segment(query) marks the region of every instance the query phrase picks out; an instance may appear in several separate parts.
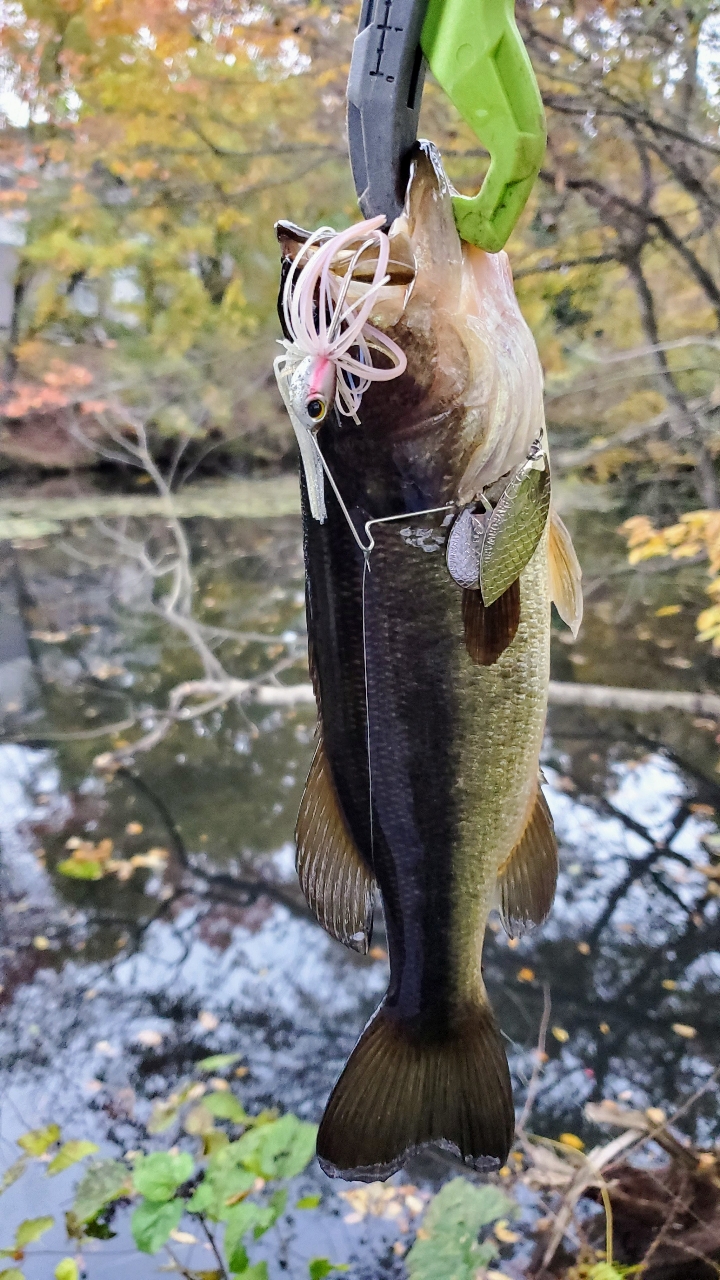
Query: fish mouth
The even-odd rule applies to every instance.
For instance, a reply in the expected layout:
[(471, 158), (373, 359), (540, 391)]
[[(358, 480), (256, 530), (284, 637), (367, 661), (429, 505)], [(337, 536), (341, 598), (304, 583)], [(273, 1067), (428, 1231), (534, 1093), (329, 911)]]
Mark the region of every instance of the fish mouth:
[[(406, 290), (412, 286), (416, 277), (417, 267), (411, 243), (404, 231), (391, 228), (389, 233), (390, 247), (390, 256), (387, 267), (387, 288), (400, 287)], [(280, 220), (275, 225), (276, 235), (280, 245), (282, 261), (292, 262), (300, 250), (310, 237), (312, 233), (290, 221)], [(372, 284), (378, 257), (378, 244), (373, 244), (360, 256), (353, 272), (353, 282), (360, 286)], [(343, 276), (355, 250), (340, 250), (333, 261), (332, 272)], [(336, 233), (328, 228), (327, 235), (319, 237), (309, 253), (314, 253)]]

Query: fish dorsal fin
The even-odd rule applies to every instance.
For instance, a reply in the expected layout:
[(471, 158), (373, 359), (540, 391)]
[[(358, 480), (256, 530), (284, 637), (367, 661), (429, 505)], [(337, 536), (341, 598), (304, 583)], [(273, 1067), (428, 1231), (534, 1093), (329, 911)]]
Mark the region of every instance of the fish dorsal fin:
[(520, 589), (518, 579), (490, 606), (484, 606), (480, 590), (464, 589), (462, 596), (462, 614), (467, 652), (476, 665), (487, 666), (494, 664), (511, 643), (517, 631), (520, 618)]
[(349, 832), (332, 777), (321, 736), (314, 756), (301, 803), (296, 829), (296, 865), (301, 887), (310, 908), (326, 931), (349, 947), (364, 954), (368, 952), (372, 928), (374, 885), (373, 876), (364, 863)]
[(553, 508), (551, 512), (548, 552), (551, 597), (561, 618), (569, 626), (574, 638), (577, 634), (582, 620), (583, 610), (583, 603), (581, 582), (582, 572), (570, 535), (561, 518)]
[(498, 871), (498, 906), (504, 927), (511, 937), (533, 924), (540, 924), (547, 916), (552, 905), (558, 873), (558, 852), (552, 817), (542, 792), (538, 785), (529, 810), (529, 817), (519, 841)]

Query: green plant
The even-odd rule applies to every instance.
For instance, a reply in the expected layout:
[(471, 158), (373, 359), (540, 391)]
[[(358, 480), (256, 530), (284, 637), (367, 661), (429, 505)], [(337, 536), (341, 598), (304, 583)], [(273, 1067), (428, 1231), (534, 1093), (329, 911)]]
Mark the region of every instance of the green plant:
[(477, 1187), (459, 1176), (446, 1184), (430, 1203), (415, 1243), (407, 1255), (407, 1263), (410, 1280), (472, 1280), (499, 1255), (493, 1240), (478, 1241), (480, 1231), (499, 1219), (511, 1216), (516, 1210), (515, 1203), (494, 1185)]
[[(55, 1123), (22, 1135), (18, 1142), (22, 1153), (0, 1181), (0, 1194), (19, 1179), (33, 1163), (42, 1161), (49, 1178), (83, 1161), (85, 1168), (77, 1184), (71, 1209), (65, 1215), (66, 1236), (80, 1249), (87, 1238), (104, 1239), (114, 1235), (111, 1225), (119, 1204), (133, 1204), (131, 1230), (137, 1249), (151, 1255), (167, 1249), (173, 1262), (173, 1242), (192, 1242), (192, 1232), (178, 1230), (184, 1217), (190, 1226), (196, 1223), (213, 1250), (218, 1270), (196, 1274), (183, 1266), (185, 1276), (226, 1280), (229, 1276), (252, 1280), (267, 1280), (267, 1263), (250, 1261), (247, 1249), (275, 1224), (287, 1205), (290, 1180), (303, 1172), (314, 1155), (316, 1127), (288, 1114), (280, 1117), (272, 1110), (250, 1117), (225, 1081), (216, 1077), (208, 1084), (201, 1080), (188, 1081), (168, 1098), (155, 1103), (147, 1129), (149, 1135), (180, 1129), (196, 1150), (157, 1150), (148, 1154), (129, 1151), (122, 1159), (89, 1159), (99, 1151), (95, 1143), (79, 1140), (62, 1141), (61, 1128)], [(22, 1221), (8, 1247), (0, 1250), (0, 1257), (21, 1265), (29, 1247), (56, 1223), (49, 1215)], [(309, 1280), (318, 1280), (346, 1268), (319, 1256), (309, 1263)], [(238, 1054), (214, 1055), (198, 1064), (200, 1072), (219, 1071), (236, 1063)], [(74, 1257), (65, 1257), (55, 1266), (55, 1280), (78, 1280), (79, 1269)], [(16, 1265), (0, 1270), (0, 1280), (24, 1280), (23, 1272)], [(321, 1198), (307, 1195), (295, 1207), (315, 1209)]]

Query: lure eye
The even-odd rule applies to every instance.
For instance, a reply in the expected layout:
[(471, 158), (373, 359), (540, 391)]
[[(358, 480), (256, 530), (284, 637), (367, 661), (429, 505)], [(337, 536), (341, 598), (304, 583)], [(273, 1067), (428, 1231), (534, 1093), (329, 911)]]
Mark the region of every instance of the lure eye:
[(326, 415), (327, 411), (327, 406), (325, 402), (319, 398), (314, 397), (307, 402), (306, 409), (309, 418), (314, 422), (318, 423), (322, 421)]

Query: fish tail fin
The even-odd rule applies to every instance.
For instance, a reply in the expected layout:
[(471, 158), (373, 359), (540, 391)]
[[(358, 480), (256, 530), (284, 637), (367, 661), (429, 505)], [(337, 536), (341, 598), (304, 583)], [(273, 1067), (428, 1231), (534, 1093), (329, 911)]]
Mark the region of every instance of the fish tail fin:
[(466, 1008), (442, 1034), (420, 1033), (385, 1006), (381, 1006), (361, 1036), (333, 1090), (319, 1128), (316, 1151), (322, 1168), (330, 1176), (367, 1181), (383, 1180), (399, 1169), (408, 1157), (427, 1145), (438, 1145), (458, 1156), (473, 1169), (491, 1168), (505, 1161), (514, 1135), (514, 1116), (509, 1069), (498, 1026), (487, 1000)]

